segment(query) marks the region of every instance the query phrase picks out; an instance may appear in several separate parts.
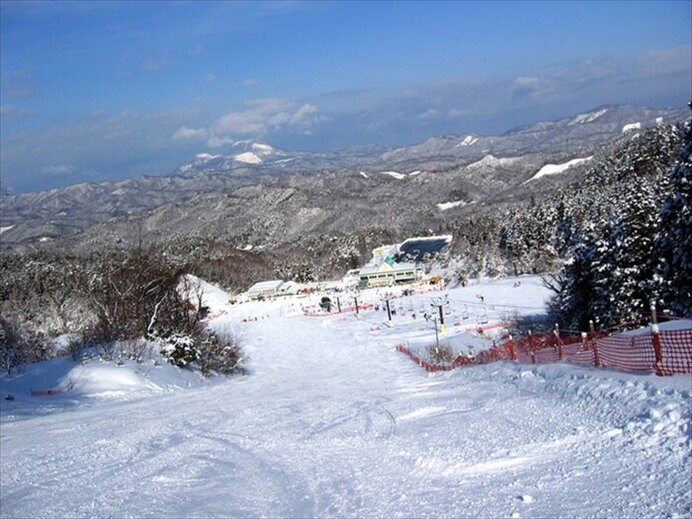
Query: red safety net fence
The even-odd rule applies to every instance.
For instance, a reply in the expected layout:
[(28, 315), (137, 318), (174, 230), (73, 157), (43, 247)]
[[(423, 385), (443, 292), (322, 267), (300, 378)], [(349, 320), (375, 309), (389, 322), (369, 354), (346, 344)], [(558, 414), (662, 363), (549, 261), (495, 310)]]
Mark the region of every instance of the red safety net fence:
[(636, 335), (627, 335), (592, 337), (561, 337), (555, 332), (542, 335), (531, 335), (515, 338), (494, 346), (471, 357), (460, 355), (450, 363), (441, 363), (422, 358), (404, 344), (397, 345), (396, 350), (405, 354), (429, 372), (449, 371), (465, 365), (485, 364), (502, 360), (511, 360), (524, 364), (537, 364), (555, 362), (566, 362), (583, 366), (610, 368), (637, 373), (655, 373), (661, 376), (679, 373), (692, 373), (692, 330), (688, 329)]

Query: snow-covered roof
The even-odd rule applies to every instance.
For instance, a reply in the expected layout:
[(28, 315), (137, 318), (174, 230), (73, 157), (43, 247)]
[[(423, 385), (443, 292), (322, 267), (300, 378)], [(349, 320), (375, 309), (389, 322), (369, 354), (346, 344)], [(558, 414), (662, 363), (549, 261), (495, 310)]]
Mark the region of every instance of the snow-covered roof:
[(382, 268), (382, 264), (378, 265), (369, 265), (364, 267), (360, 269), (360, 274), (371, 274), (379, 272), (385, 273), (388, 272), (396, 272), (408, 270), (413, 270), (417, 268), (415, 263), (406, 262), (398, 263), (394, 262), (393, 264), (388, 264), (391, 266), (385, 270), (381, 270)]
[(281, 280), (272, 280), (266, 281), (256, 283), (247, 291), (250, 292), (268, 290), (274, 289), (278, 290), (284, 282)]
[(279, 290), (284, 293), (296, 293), (300, 289), (300, 285), (297, 283), (292, 281), (288, 281), (286, 282), (281, 284)]

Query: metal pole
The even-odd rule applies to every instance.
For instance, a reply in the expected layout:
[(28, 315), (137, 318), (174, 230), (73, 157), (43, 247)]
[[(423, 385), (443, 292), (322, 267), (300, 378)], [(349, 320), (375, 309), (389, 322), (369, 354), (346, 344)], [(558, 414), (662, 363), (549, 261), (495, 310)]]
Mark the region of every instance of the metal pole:
[(335, 298), (337, 299), (337, 303), (338, 313), (341, 313), (341, 308), (340, 299), (339, 297)]
[(656, 304), (655, 300), (651, 300), (650, 305), (651, 315), (652, 319), (652, 323), (653, 325), (657, 325), (658, 324), (657, 319)]
[(437, 324), (437, 318), (435, 317), (433, 317), (434, 325), (435, 329), (436, 341), (436, 347), (439, 351), (439, 338)]
[(656, 305), (655, 300), (652, 300), (650, 306), (652, 321), (651, 329), (652, 333), (652, 339), (655, 355), (655, 371), (656, 375), (661, 376), (665, 375), (663, 367), (663, 360), (661, 340), (660, 338), (656, 312)]
[(393, 325), (390, 307), (390, 301), (389, 299), (385, 299), (386, 306), (388, 315), (388, 324), (391, 328)]
[(360, 319), (359, 311), (358, 298), (356, 295), (354, 298), (355, 304), (356, 319)]

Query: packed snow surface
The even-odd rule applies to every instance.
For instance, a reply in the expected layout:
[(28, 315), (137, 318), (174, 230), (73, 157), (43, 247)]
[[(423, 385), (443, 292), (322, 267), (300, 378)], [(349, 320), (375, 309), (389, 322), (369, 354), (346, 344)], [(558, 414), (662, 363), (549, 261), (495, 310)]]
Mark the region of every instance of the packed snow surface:
[(572, 167), (592, 160), (593, 156), (589, 156), (589, 157), (573, 159), (565, 163), (559, 164), (548, 164), (544, 166), (532, 177), (524, 183), (547, 176), (552, 175), (563, 173)]
[[(449, 331), (440, 340), (464, 343), (470, 348), (491, 344), (491, 338), (472, 331), (482, 323), (495, 324), (511, 315), (543, 314), (548, 293), (537, 277), (477, 281), (446, 291), (432, 291), (392, 300), (396, 313), (389, 328), (383, 309), (315, 317), (303, 316), (300, 310), (318, 301), (320, 296), (228, 305), (226, 293), (210, 290), (207, 302), (215, 311), (208, 325), (237, 334), (249, 359), (245, 377), (203, 379), (195, 373), (165, 364), (127, 362), (120, 366), (95, 360), (79, 365), (65, 358), (28, 367), (24, 374), (1, 378), (3, 392), (16, 396), (0, 406), (0, 517), (686, 517), (690, 517), (690, 376), (657, 377), (575, 367), (565, 364), (525, 365), (503, 362), (430, 375), (394, 349), (396, 343), (427, 345), (435, 343), (434, 324), (421, 318), (433, 302), (448, 299)], [(48, 397), (28, 397), (29, 387), (59, 385), (70, 379), (75, 389)], [(399, 288), (360, 292), (361, 303), (375, 303)], [(354, 294), (341, 292), (331, 295), (345, 305)]]

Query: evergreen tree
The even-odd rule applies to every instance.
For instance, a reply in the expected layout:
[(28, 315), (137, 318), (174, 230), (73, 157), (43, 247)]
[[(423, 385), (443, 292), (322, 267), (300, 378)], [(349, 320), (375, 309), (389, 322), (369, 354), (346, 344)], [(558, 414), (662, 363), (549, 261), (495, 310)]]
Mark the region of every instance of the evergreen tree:
[(671, 192), (662, 205), (659, 219), (658, 232), (654, 248), (655, 270), (655, 287), (664, 306), (672, 311), (675, 315), (689, 317), (692, 313), (692, 119), (686, 123), (684, 130), (684, 142), (677, 161), (671, 172)]

